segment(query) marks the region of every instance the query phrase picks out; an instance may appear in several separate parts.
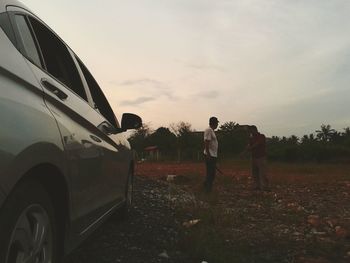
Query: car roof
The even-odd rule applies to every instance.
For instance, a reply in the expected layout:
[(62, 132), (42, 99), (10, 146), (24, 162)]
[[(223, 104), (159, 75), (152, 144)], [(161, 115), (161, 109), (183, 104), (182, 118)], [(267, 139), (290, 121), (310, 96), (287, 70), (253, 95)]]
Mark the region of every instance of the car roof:
[(13, 6), (15, 6), (23, 8), (29, 11), (31, 11), (28, 8), (19, 1), (15, 0), (0, 0), (0, 13), (4, 12), (6, 11), (6, 7), (10, 5)]

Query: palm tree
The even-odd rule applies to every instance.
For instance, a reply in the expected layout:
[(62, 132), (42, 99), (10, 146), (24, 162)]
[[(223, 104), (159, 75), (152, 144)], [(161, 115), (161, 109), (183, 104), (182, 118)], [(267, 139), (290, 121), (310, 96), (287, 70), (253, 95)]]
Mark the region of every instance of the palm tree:
[(316, 141), (314, 134), (310, 133), (312, 134), (306, 135), (304, 135), (301, 139), (301, 143), (305, 144), (307, 143), (311, 143)]
[(226, 122), (222, 124), (219, 128), (220, 131), (227, 132), (232, 132), (236, 130), (239, 125), (238, 123), (231, 121), (227, 122)]
[(335, 130), (331, 128), (331, 125), (327, 124), (328, 125), (322, 124), (321, 126), (321, 130), (316, 130), (317, 138), (321, 141), (325, 142), (329, 142), (330, 141), (332, 137), (336, 132)]
[(344, 132), (341, 134), (345, 137), (350, 137), (350, 127), (346, 127), (345, 129), (344, 127)]
[(287, 139), (289, 143), (293, 145), (297, 145), (299, 142), (299, 138), (297, 136), (293, 135), (292, 135)]

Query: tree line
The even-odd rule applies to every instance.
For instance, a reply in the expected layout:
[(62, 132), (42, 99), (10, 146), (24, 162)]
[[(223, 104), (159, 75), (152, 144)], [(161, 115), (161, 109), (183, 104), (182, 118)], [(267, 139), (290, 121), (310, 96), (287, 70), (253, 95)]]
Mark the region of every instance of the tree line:
[[(329, 161), (346, 161), (350, 160), (350, 127), (345, 128), (341, 131), (337, 131), (327, 124), (322, 124), (320, 128), (313, 133), (299, 137), (292, 135), (288, 137), (284, 137), (273, 136), (267, 139), (267, 153), (270, 160), (294, 162), (299, 162), (314, 161), (318, 162)], [(203, 146), (203, 132), (194, 131), (190, 123), (184, 122), (180, 122), (166, 127), (161, 127), (152, 131), (148, 124), (135, 131), (130, 137), (129, 140), (139, 159), (155, 158), (154, 153), (147, 152), (147, 147), (156, 146), (157, 152), (156, 158), (159, 160), (175, 160), (179, 161), (192, 160), (202, 160)], [(219, 156), (223, 159), (236, 158), (244, 149), (248, 142), (249, 137), (246, 131), (240, 128), (239, 124), (232, 121), (221, 124), (216, 132), (219, 143)]]

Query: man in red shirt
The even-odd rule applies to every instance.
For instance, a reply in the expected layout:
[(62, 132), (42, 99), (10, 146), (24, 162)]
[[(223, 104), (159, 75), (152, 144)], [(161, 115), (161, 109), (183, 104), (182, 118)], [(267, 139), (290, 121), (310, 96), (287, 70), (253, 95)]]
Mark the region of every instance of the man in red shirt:
[(254, 190), (260, 190), (269, 191), (268, 180), (266, 176), (266, 138), (264, 134), (259, 133), (256, 126), (253, 125), (248, 127), (248, 130), (251, 136), (248, 144), (245, 151), (251, 151), (252, 159), (252, 178), (254, 182)]

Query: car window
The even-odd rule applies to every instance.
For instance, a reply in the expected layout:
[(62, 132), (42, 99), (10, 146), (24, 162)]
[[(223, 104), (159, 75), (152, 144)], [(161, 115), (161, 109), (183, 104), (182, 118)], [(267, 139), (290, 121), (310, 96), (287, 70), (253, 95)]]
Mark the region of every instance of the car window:
[(14, 34), (10, 21), (8, 14), (8, 13), (5, 12), (0, 14), (0, 26), (3, 30), (14, 45), (16, 46), (16, 43)]
[(15, 19), (17, 26), (20, 39), (20, 41), (23, 45), (23, 52), (26, 57), (35, 64), (39, 66), (43, 66), (42, 65), (38, 51), (36, 45), (29, 27), (25, 16), (21, 15), (15, 15)]
[(86, 81), (89, 87), (92, 98), (95, 105), (95, 109), (99, 111), (110, 123), (116, 127), (118, 127), (118, 125), (116, 121), (115, 116), (106, 98), (98, 84), (94, 78), (82, 62), (81, 62), (78, 57), (77, 60), (82, 71)]
[(82, 98), (87, 101), (87, 97), (79, 74), (72, 57), (67, 48), (65, 44), (53, 33), (45, 26), (34, 18), (28, 17), (31, 24), (37, 40), (45, 63), (45, 67), (44, 69), (57, 79), (68, 87), (78, 95)]

